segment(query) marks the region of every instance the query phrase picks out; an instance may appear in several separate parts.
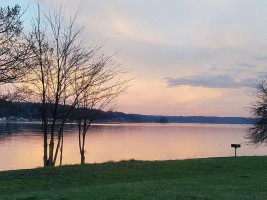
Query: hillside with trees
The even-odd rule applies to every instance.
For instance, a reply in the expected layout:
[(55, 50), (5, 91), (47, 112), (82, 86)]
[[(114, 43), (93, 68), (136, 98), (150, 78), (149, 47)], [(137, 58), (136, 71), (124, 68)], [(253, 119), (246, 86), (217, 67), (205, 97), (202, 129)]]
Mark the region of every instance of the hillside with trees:
[[(254, 122), (253, 118), (235, 117), (226, 117), (204, 116), (164, 116), (150, 115), (132, 114), (128, 114), (121, 112), (112, 112), (110, 111), (106, 112), (99, 110), (94, 110), (94, 116), (100, 116), (93, 120), (93, 122), (112, 123), (203, 123), (226, 124), (250, 124)], [(39, 110), (40, 106), (38, 103), (31, 103), (11, 102), (3, 100), (0, 100), (1, 109), (0, 110), (0, 118), (5, 118), (9, 121), (41, 121), (41, 118)], [(68, 121), (74, 121), (74, 117), (75, 113), (75, 108), (73, 114), (69, 116)], [(50, 118), (52, 113), (48, 112), (48, 118)]]

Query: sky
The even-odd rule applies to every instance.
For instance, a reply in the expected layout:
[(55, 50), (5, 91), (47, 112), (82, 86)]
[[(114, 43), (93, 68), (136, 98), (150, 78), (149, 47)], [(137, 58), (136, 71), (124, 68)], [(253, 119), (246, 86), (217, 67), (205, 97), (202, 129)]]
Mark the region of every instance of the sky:
[[(88, 43), (94, 45), (104, 44), (103, 51), (108, 55), (114, 55), (114, 59), (120, 64), (122, 69), (128, 72), (124, 78), (134, 78), (131, 82), (127, 93), (118, 98), (116, 110), (128, 113), (134, 113), (154, 115), (215, 116), (250, 116), (247, 108), (254, 100), (252, 96), (257, 80), (267, 76), (267, 1), (257, 0), (96, 0), (62, 0), (66, 13), (72, 13), (79, 12), (77, 21), (79, 25), (85, 27), (84, 36)], [(36, 0), (0, 0), (2, 6), (13, 5), (17, 3), (24, 8), (29, 7), (24, 16), (25, 22), (29, 21), (31, 15), (36, 8)], [(48, 5), (51, 0), (43, 0), (44, 5)]]

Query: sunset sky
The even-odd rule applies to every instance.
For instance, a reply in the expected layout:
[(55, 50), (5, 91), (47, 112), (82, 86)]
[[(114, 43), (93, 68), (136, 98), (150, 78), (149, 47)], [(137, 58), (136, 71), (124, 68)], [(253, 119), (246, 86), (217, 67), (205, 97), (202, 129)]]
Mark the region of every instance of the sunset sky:
[[(66, 13), (73, 13), (79, 9), (78, 22), (81, 26), (85, 26), (85, 32), (84, 36), (91, 45), (104, 45), (104, 52), (109, 55), (116, 54), (115, 59), (127, 72), (127, 78), (134, 78), (127, 93), (119, 98), (117, 110), (128, 113), (133, 113), (159, 115), (194, 115), (217, 116), (250, 116), (246, 108), (252, 100), (251, 95), (257, 79), (267, 76), (267, 1), (257, 0), (117, 0), (61, 0), (64, 4)], [(24, 9), (28, 6), (24, 19), (27, 27), (33, 12), (36, 8), (36, 0), (1, 0), (1, 6), (13, 5), (17, 3)]]

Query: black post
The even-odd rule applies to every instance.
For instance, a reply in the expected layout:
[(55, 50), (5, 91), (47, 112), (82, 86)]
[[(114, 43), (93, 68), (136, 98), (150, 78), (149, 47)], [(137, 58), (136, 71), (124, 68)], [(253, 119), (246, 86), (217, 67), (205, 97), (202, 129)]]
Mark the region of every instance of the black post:
[(239, 144), (231, 144), (231, 147), (235, 148), (235, 157), (237, 157), (237, 153), (236, 155), (237, 148), (240, 148), (242, 146)]

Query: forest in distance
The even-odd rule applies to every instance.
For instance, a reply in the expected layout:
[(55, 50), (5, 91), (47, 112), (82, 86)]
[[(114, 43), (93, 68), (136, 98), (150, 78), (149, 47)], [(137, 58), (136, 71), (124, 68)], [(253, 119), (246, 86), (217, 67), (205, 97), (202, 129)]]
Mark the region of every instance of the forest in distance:
[[(99, 110), (94, 110), (98, 117), (92, 121), (99, 123), (202, 123), (225, 124), (250, 124), (254, 122), (254, 118), (237, 117), (228, 117), (206, 116), (170, 116), (150, 115), (132, 114), (128, 114), (121, 112), (111, 112), (113, 111), (106, 112)], [(22, 122), (25, 121), (32, 122), (41, 120), (41, 116), (39, 111), (40, 105), (36, 103), (14, 102), (7, 101), (2, 99), (0, 103), (1, 103), (0, 116), (0, 121), (4, 122), (5, 121), (11, 122), (18, 121)], [(69, 122), (73, 122), (73, 116), (70, 116), (68, 120)]]

